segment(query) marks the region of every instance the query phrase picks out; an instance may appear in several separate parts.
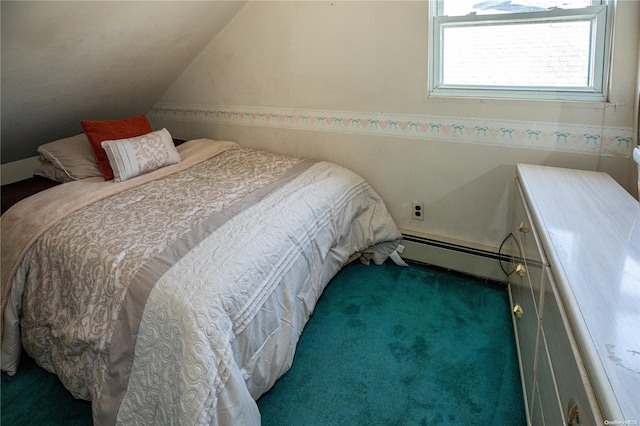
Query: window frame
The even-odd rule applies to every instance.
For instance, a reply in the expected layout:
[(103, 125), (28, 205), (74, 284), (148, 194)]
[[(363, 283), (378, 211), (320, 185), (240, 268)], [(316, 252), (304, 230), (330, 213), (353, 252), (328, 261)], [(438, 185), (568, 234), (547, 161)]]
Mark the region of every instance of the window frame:
[[(612, 31), (613, 0), (603, 0), (601, 5), (594, 5), (576, 9), (552, 9), (540, 12), (529, 12), (506, 14), (472, 14), (461, 16), (450, 16), (442, 15), (445, 0), (430, 0), (429, 5), (430, 39), (428, 96), (444, 97), (495, 98), (522, 99), (586, 101), (606, 102), (608, 97), (610, 62), (610, 43)], [(483, 25), (518, 24), (541, 22), (557, 22), (586, 21), (585, 17), (593, 22), (592, 38), (595, 32), (595, 39), (591, 43), (589, 79), (589, 87), (537, 86), (497, 86), (450, 84), (443, 84), (443, 55), (442, 36), (444, 29), (454, 27), (466, 27)]]

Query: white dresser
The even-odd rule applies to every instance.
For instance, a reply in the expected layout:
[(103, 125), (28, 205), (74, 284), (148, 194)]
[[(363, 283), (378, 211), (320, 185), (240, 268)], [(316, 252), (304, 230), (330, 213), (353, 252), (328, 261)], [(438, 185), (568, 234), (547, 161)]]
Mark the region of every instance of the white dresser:
[(513, 223), (515, 272), (510, 276), (510, 296), (514, 313), (513, 317), (526, 406), (531, 425), (640, 425), (640, 204), (608, 175), (603, 173), (518, 164)]

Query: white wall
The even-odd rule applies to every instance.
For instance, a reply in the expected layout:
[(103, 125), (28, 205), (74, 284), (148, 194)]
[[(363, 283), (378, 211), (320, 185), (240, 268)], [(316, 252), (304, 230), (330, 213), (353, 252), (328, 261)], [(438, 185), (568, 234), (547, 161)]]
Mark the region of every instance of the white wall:
[[(4, 164), (35, 156), (38, 145), (82, 133), (81, 120), (117, 119), (146, 113), (166, 90), (245, 3), (240, 1), (4, 1), (0, 2), (2, 75), (1, 106), (1, 159)], [(29, 177), (34, 169), (21, 170), (19, 164), (7, 166)]]
[[(428, 3), (415, 1), (300, 2), (251, 2), (245, 6), (161, 98), (149, 115), (154, 127), (166, 126), (174, 136), (184, 138), (207, 137), (236, 140), (247, 146), (331, 161), (346, 165), (363, 175), (383, 197), (400, 228), (495, 251), (508, 229), (515, 163), (522, 162), (606, 171), (631, 192), (633, 188), (630, 156), (639, 33), (640, 2), (619, 1), (610, 104), (563, 102), (455, 99), (436, 99), (427, 97)], [(412, 200), (425, 201), (426, 217), (424, 221), (411, 220)], [(586, 134), (601, 134), (599, 143), (589, 144)], [(404, 123), (405, 129), (391, 127), (390, 122)], [(563, 140), (558, 133), (572, 136)], [(538, 134), (526, 133), (535, 128)]]

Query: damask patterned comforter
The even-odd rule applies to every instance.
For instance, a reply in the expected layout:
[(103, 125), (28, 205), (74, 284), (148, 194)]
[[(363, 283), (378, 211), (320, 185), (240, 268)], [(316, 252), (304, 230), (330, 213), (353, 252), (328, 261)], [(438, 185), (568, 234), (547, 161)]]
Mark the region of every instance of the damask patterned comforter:
[[(327, 282), (356, 253), (380, 263), (396, 248), (400, 235), (381, 199), (362, 178), (340, 166), (245, 149), (234, 143), (198, 140), (178, 146), (183, 161), (169, 170), (153, 172), (115, 190), (120, 183), (94, 182), (91, 191), (60, 190), (61, 201), (69, 211), (39, 229), (15, 247), (4, 237), (21, 234), (15, 230), (5, 233), (6, 226), (35, 227), (10, 219), (20, 213), (12, 208), (3, 217), (3, 281), (12, 285), (4, 319), (3, 362), (17, 355), (14, 341), (20, 316), (23, 348), (44, 368), (56, 374), (75, 397), (92, 400), (95, 424), (261, 424), (255, 400), (290, 368), (298, 338)], [(10, 269), (11, 277), (5, 277), (5, 250), (8, 246), (24, 253)], [(211, 150), (213, 158), (190, 160), (189, 153)]]

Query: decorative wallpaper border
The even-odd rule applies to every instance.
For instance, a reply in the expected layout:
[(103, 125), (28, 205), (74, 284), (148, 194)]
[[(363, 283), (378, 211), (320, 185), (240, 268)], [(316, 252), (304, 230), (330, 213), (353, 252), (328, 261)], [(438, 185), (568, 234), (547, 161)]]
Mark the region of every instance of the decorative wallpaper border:
[(534, 122), (405, 114), (318, 110), (209, 105), (156, 104), (149, 113), (149, 117), (175, 120), (219, 123), (316, 131), (363, 134), (367, 135), (477, 144), (590, 154), (614, 157), (630, 157), (632, 146), (632, 128), (541, 122)]

